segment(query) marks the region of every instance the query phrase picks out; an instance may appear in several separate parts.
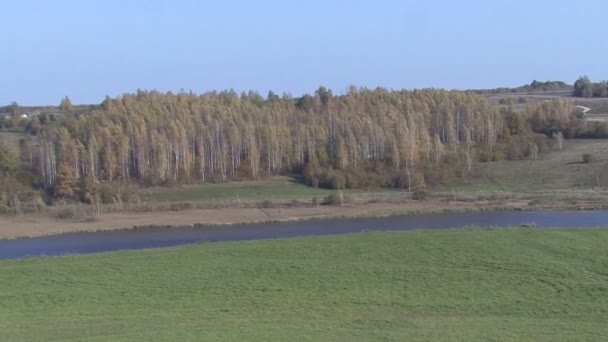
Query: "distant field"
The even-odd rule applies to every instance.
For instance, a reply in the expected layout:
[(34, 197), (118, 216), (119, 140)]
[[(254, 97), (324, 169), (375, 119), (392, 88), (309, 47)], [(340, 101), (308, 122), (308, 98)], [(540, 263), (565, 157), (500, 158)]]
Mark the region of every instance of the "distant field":
[(608, 229), (543, 230), (518, 228), (514, 229), (471, 229), (440, 231), (381, 232), (342, 236), (196, 245), (174, 248), (0, 262), (0, 341), (58, 340), (63, 341), (186, 341), (232, 340), (362, 341), (390, 340), (499, 341), (603, 341), (608, 335)]
[(588, 121), (608, 121), (608, 113), (602, 113), (598, 114), (589, 114), (586, 116)]
[(585, 106), (591, 108), (588, 114), (604, 114), (608, 113), (608, 98), (573, 98), (574, 104), (579, 105)]
[[(459, 191), (504, 192), (532, 193), (537, 192), (581, 190), (597, 188), (599, 183), (600, 187), (608, 186), (608, 140), (566, 140), (564, 150), (541, 155), (539, 160), (533, 160), (503, 161), (478, 164), (474, 176), (465, 184), (444, 187), (438, 190)], [(582, 155), (586, 153), (592, 154), (594, 161), (588, 164), (582, 163)]]
[(30, 137), (32, 136), (29, 136), (22, 132), (14, 131), (6, 131), (0, 130), (0, 141), (5, 141), (11, 143), (16, 143), (21, 139)]
[(571, 96), (571, 91), (556, 91), (552, 92), (517, 93), (492, 94), (482, 95), (492, 103), (498, 105), (501, 99), (512, 99), (514, 108), (517, 110), (522, 110), (526, 108), (527, 103), (520, 103), (518, 99), (522, 98), (527, 102), (542, 101), (560, 98), (565, 98), (573, 101), (575, 105), (585, 106), (590, 108), (589, 114), (603, 114), (608, 113), (608, 98), (583, 98)]

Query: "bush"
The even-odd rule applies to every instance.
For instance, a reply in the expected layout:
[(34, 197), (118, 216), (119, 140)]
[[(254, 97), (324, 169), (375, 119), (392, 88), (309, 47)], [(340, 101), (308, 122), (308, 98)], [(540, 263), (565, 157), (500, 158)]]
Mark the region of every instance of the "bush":
[(77, 218), (78, 214), (75, 208), (71, 207), (67, 207), (58, 211), (55, 215), (56, 218), (61, 219), (67, 219), (65, 220)]
[(317, 197), (313, 197), (312, 200), (312, 205), (316, 207), (317, 207), (321, 204), (321, 200)]
[(586, 153), (582, 155), (582, 159), (583, 163), (591, 163), (593, 161), (593, 157), (590, 153)]
[(342, 192), (340, 191), (336, 193), (326, 196), (321, 203), (321, 204), (326, 205), (342, 205), (348, 202), (350, 202), (350, 200), (348, 197), (344, 196)]
[(412, 197), (414, 200), (423, 201), (427, 199), (430, 195), (430, 191), (428, 189), (424, 188), (421, 188), (414, 191)]
[(102, 184), (99, 188), (99, 192), (101, 200), (103, 204), (124, 203), (129, 203), (134, 199), (138, 192), (138, 188), (135, 184), (131, 183), (122, 183), (116, 182), (114, 183), (106, 183)]
[(170, 204), (170, 210), (172, 211), (176, 211), (189, 210), (194, 209), (194, 207), (192, 203), (188, 202), (176, 202)]
[(275, 206), (275, 205), (272, 201), (268, 200), (266, 200), (261, 202), (257, 205), (261, 208), (265, 208), (269, 209), (270, 208), (274, 208)]

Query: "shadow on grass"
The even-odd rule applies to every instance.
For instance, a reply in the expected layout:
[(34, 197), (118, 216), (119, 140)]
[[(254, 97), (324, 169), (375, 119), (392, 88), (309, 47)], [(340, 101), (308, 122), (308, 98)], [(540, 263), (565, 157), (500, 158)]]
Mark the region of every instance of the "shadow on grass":
[(287, 175), (285, 176), (289, 178), (289, 183), (307, 186), (309, 186), (306, 181), (304, 176), (302, 175)]

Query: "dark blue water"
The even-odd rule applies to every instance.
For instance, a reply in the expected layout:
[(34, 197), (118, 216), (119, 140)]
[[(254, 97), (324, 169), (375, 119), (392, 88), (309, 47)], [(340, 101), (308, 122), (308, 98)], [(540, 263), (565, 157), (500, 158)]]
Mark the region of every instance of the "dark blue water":
[(122, 250), (164, 247), (203, 242), (234, 241), (328, 235), (354, 233), (366, 231), (432, 229), (445, 229), (471, 226), (490, 227), (506, 227), (533, 224), (540, 228), (545, 227), (595, 227), (608, 226), (608, 210), (596, 211), (564, 211), (542, 212), (510, 211), (467, 213), (422, 214), (390, 217), (303, 221), (299, 222), (248, 224), (229, 226), (215, 226), (196, 228), (189, 227), (179, 228), (143, 228), (85, 233), (69, 233), (51, 236), (10, 240), (0, 240), (0, 259), (9, 259), (39, 256), (51, 256), (67, 254), (83, 254)]

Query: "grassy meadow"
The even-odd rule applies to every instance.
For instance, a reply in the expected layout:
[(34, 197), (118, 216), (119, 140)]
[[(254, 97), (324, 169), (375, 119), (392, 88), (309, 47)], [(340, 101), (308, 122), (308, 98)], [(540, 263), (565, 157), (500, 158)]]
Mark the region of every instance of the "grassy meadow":
[(170, 188), (155, 188), (148, 190), (144, 190), (141, 196), (143, 200), (147, 200), (155, 202), (200, 201), (235, 201), (290, 200), (305, 199), (309, 201), (316, 196), (327, 196), (335, 191), (324, 189), (316, 189), (296, 180), (297, 179), (286, 177), (274, 177), (265, 180), (255, 181), (248, 181), (221, 183), (211, 183), (199, 185), (186, 186)]
[[(310, 187), (298, 178), (283, 176), (276, 176), (256, 181), (241, 181), (221, 183), (213, 183), (167, 188), (160, 187), (142, 190), (140, 194), (140, 199), (145, 202), (157, 203), (168, 202), (192, 202), (207, 203), (211, 205), (245, 203), (260, 203), (266, 201), (274, 203), (285, 203), (291, 201), (297, 201), (310, 204), (314, 196), (320, 200), (329, 195), (337, 193), (337, 190)], [(393, 200), (404, 197), (403, 191), (396, 189), (348, 189), (343, 192), (354, 200), (366, 201), (375, 200)]]
[(542, 230), (527, 228), (507, 229), (469, 229), (434, 231), (380, 232), (340, 236), (207, 244), (102, 254), (0, 261), (0, 341), (59, 340), (63, 341), (246, 340), (350, 341), (367, 340), (423, 341), (430, 340), (461, 341), (484, 340), (516, 341), (605, 340), (608, 336), (608, 230), (596, 229)]
[[(564, 144), (564, 149), (560, 151), (555, 151), (545, 154), (541, 154), (538, 160), (525, 159), (521, 160), (507, 160), (477, 164), (473, 175), (465, 182), (459, 184), (440, 187), (439, 191), (474, 192), (505, 192), (527, 194), (562, 191), (568, 192), (585, 191), (608, 185), (608, 140), (567, 140)], [(590, 154), (593, 158), (592, 162), (583, 164), (582, 159), (583, 154)]]

